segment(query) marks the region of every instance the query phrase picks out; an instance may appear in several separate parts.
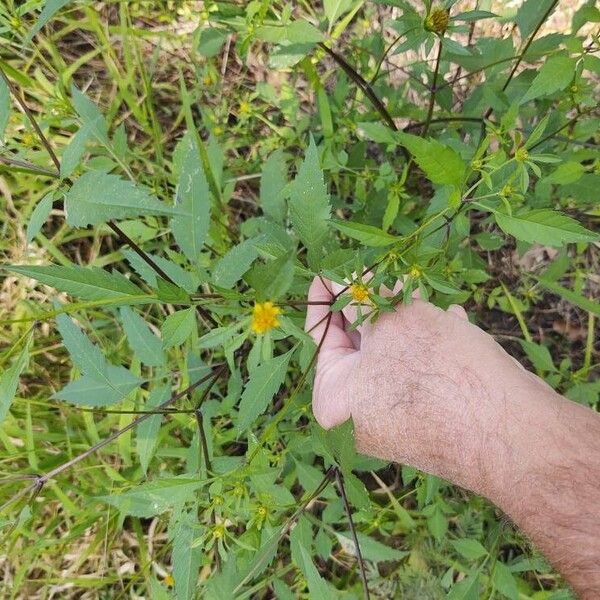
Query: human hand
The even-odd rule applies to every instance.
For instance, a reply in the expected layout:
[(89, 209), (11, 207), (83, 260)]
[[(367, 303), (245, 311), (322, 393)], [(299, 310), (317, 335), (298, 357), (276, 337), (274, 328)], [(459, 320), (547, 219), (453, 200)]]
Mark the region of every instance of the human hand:
[[(547, 385), (525, 370), (497, 344), (492, 337), (470, 322), (461, 306), (453, 306), (445, 311), (430, 303), (415, 299), (411, 305), (399, 305), (395, 312), (382, 314), (375, 323), (366, 322), (355, 332), (347, 332), (348, 325), (355, 320), (355, 308), (350, 306), (329, 316), (329, 305), (309, 304), (306, 327), (317, 344), (321, 342), (313, 394), (313, 411), (318, 422), (326, 429), (353, 418), (357, 450), (381, 458), (411, 465), (483, 494), (499, 474), (491, 472), (509, 449), (505, 448), (508, 437), (500, 434), (518, 414), (517, 393)], [(309, 302), (330, 302), (341, 287), (316, 277), (310, 288)]]

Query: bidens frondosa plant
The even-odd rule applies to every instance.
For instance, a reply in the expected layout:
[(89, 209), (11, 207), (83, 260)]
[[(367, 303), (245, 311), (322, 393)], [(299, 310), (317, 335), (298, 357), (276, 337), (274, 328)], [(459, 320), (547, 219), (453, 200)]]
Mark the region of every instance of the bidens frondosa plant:
[[(178, 598), (315, 598), (354, 597), (546, 599), (564, 597), (565, 585), (485, 503), (417, 470), (369, 459), (354, 452), (351, 423), (325, 433), (312, 419), (310, 403), (314, 367), (320, 347), (303, 331), (308, 285), (317, 274), (337, 285), (324, 329), (349, 304), (358, 316), (350, 329), (420, 295), (444, 308), (457, 303), (559, 391), (593, 407), (599, 405), (595, 335), (598, 251), (600, 14), (594, 2), (365, 2), (282, 3), (274, 1), (181, 3), (167, 10), (161, 3), (35, 1), (0, 6), (0, 154), (4, 267), (0, 395), (2, 496), (0, 527), (7, 543), (2, 566), (4, 595), (33, 597), (62, 581), (58, 594)], [(549, 30), (547, 23), (560, 9), (564, 30)]]

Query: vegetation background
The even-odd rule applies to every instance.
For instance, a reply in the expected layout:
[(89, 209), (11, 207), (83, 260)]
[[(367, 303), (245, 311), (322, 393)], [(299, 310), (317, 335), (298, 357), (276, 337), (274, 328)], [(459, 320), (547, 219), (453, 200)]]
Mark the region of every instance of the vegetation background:
[[(302, 331), (307, 286), (316, 272), (351, 286), (336, 298), (334, 309), (358, 303), (362, 318), (375, 318), (417, 289), (440, 305), (464, 303), (472, 319), (563, 394), (599, 410), (598, 341), (600, 138), (600, 12), (594, 1), (465, 1), (434, 4), (401, 0), (231, 1), (4, 0), (0, 8), (0, 165), (2, 281), (0, 291), (0, 596), (7, 598), (377, 598), (557, 600), (572, 597), (563, 581), (491, 505), (435, 477), (354, 454), (349, 424), (327, 434), (314, 423), (310, 408), (312, 368), (318, 349)], [(370, 267), (378, 284), (406, 278), (405, 294), (385, 300), (361, 279)]]

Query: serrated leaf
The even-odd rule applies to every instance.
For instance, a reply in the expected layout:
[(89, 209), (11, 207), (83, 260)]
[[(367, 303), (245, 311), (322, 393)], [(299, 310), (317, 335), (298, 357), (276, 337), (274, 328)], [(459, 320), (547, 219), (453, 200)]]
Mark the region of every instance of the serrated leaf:
[(19, 381), (19, 377), (25, 368), (29, 359), (29, 348), (33, 335), (33, 329), (27, 337), (21, 351), (10, 367), (5, 370), (0, 377), (0, 425), (8, 413), (16, 393)]
[(277, 222), (282, 222), (286, 214), (286, 207), (284, 193), (286, 183), (287, 166), (285, 160), (285, 156), (282, 150), (277, 150), (268, 157), (263, 166), (260, 185), (260, 203), (264, 213)]
[(506, 233), (522, 241), (556, 247), (575, 242), (592, 242), (599, 239), (599, 235), (586, 229), (575, 220), (559, 212), (547, 209), (535, 209), (512, 216), (498, 212), (494, 213), (495, 220), (501, 229)]
[(230, 290), (242, 277), (250, 267), (255, 259), (258, 258), (258, 252), (254, 244), (255, 240), (246, 240), (234, 246), (222, 257), (218, 261), (215, 266), (213, 273), (213, 280), (216, 285)]
[(174, 346), (182, 344), (191, 334), (196, 325), (195, 311), (193, 307), (178, 311), (168, 316), (162, 324), (161, 331), (163, 342), (163, 349), (167, 349)]
[(44, 284), (73, 296), (87, 300), (116, 300), (131, 304), (147, 302), (150, 297), (134, 284), (118, 272), (111, 273), (96, 267), (88, 267), (53, 265), (42, 266), (8, 265), (6, 269), (34, 279)]
[(64, 314), (60, 314), (56, 318), (57, 328), (69, 353), (73, 364), (83, 372), (84, 376), (78, 380), (69, 384), (53, 396), (77, 404), (101, 406), (118, 402), (143, 381), (121, 366), (116, 366), (107, 362), (100, 349), (88, 339), (86, 335), (77, 327), (71, 318)]
[(130, 347), (143, 363), (150, 366), (161, 366), (165, 364), (165, 356), (162, 349), (162, 341), (152, 332), (143, 318), (128, 307), (121, 307), (120, 312), (121, 318), (126, 336)]
[(47, 0), (36, 22), (26, 37), (25, 44), (29, 44), (33, 38), (52, 18), (60, 9), (68, 4), (70, 0)]
[(38, 202), (31, 214), (28, 222), (26, 238), (28, 244), (32, 242), (34, 238), (40, 231), (42, 227), (45, 223), (49, 215), (53, 205), (53, 193), (48, 193)]
[(323, 180), (323, 175), (320, 167), (319, 156), (314, 140), (312, 136), (303, 162), (291, 187), (289, 207), (290, 213), (290, 219), (296, 232), (308, 251), (308, 261), (311, 266), (316, 266), (321, 257), (323, 244), (327, 235), (330, 212), (329, 196)]
[(62, 400), (75, 405), (84, 406), (101, 407), (113, 405), (125, 399), (127, 395), (143, 382), (124, 367), (108, 364), (105, 369), (105, 377), (100, 380), (85, 374), (77, 380), (69, 383), (59, 391), (52, 395), (52, 398)]
[(508, 567), (503, 562), (496, 562), (494, 566), (491, 579), (494, 585), (498, 591), (511, 600), (519, 600), (519, 592), (516, 580)]
[[(154, 481), (136, 486), (128, 491), (118, 494), (107, 495), (96, 497), (96, 499), (116, 507), (123, 514), (143, 518), (149, 518), (164, 513), (175, 505), (183, 503), (193, 498), (196, 490), (203, 486), (204, 482), (196, 477), (183, 476), (170, 478), (158, 479)], [(186, 551), (190, 551), (189, 544)]]
[(400, 241), (400, 237), (394, 236), (376, 227), (369, 225), (347, 221), (332, 220), (333, 226), (341, 232), (350, 237), (359, 241), (366, 246), (376, 247), (387, 246)]
[(570, 84), (574, 76), (576, 64), (576, 60), (567, 56), (561, 55), (549, 57), (539, 70), (533, 81), (520, 101), (521, 104), (540, 97), (549, 95), (564, 89)]
[[(162, 415), (158, 414), (149, 417), (137, 426), (136, 435), (136, 448), (144, 474), (147, 473), (149, 463), (154, 453), (158, 440), (158, 434), (160, 430)], [(161, 385), (152, 390), (144, 407), (145, 410), (152, 410), (167, 401), (170, 396), (170, 385)]]
[(457, 540), (452, 540), (451, 543), (458, 553), (467, 559), (473, 561), (489, 554), (485, 547), (478, 541), (474, 539), (459, 539)]
[(444, 184), (461, 186), (464, 178), (466, 166), (464, 161), (456, 151), (435, 140), (426, 140), (420, 137), (400, 132), (393, 132), (400, 144), (404, 146), (412, 155), (415, 161), (431, 182), (435, 184)]
[(239, 432), (244, 432), (266, 408), (284, 381), (288, 365), (293, 349), (285, 354), (265, 362), (252, 371), (248, 382), (244, 390), (240, 401), (237, 428)]
[(379, 143), (402, 145), (411, 153), (415, 161), (430, 181), (436, 184), (444, 184), (462, 186), (466, 167), (465, 163), (458, 153), (450, 147), (446, 146), (435, 140), (429, 140), (399, 131), (394, 131), (380, 123), (360, 123), (359, 127), (367, 138)]
[(183, 159), (177, 191), (178, 205), (178, 211), (172, 220), (172, 231), (177, 243), (190, 262), (194, 264), (198, 261), (207, 235), (210, 221), (210, 201), (209, 188), (195, 138), (191, 136), (187, 136), (182, 139), (188, 146)]
[(519, 340), (530, 361), (536, 370), (553, 372), (556, 371), (550, 352), (546, 346), (525, 340)]
[(79, 177), (65, 196), (65, 203), (66, 219), (69, 225), (76, 227), (82, 227), (104, 223), (112, 219), (116, 220), (143, 215), (174, 215), (177, 211), (161, 202), (147, 190), (117, 176), (99, 171), (90, 171)]

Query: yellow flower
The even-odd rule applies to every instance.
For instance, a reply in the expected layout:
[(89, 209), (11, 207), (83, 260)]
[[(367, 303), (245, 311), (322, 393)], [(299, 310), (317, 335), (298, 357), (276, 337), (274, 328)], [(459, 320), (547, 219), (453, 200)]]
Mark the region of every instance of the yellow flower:
[(175, 582), (174, 579), (171, 574), (167, 574), (163, 580), (165, 585), (169, 587), (173, 587)]
[(410, 268), (408, 273), (411, 278), (416, 279), (420, 278), (422, 275), (422, 269), (417, 265), (412, 265)]
[(241, 101), (239, 105), (239, 112), (240, 116), (244, 116), (249, 114), (251, 110), (251, 104), (245, 101)]
[(281, 309), (273, 304), (271, 301), (254, 304), (251, 329), (258, 334), (262, 334), (280, 325), (277, 315), (281, 314)]
[(212, 533), (214, 539), (221, 539), (225, 536), (226, 530), (225, 526), (221, 524), (218, 524), (214, 526)]
[(523, 162), (528, 159), (529, 155), (527, 149), (523, 147), (521, 147), (516, 151), (515, 156), (516, 160), (520, 162)]
[(363, 284), (358, 284), (356, 283), (351, 285), (349, 289), (352, 297), (354, 301), (361, 303), (367, 301), (369, 297), (368, 287)]

